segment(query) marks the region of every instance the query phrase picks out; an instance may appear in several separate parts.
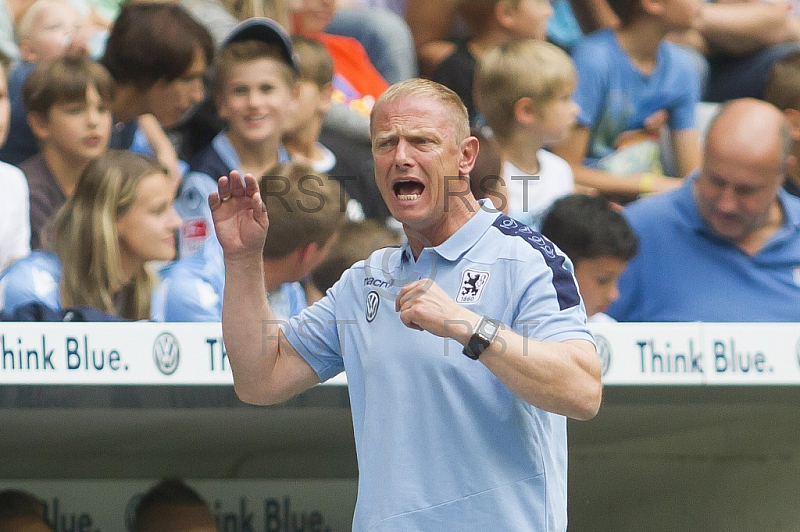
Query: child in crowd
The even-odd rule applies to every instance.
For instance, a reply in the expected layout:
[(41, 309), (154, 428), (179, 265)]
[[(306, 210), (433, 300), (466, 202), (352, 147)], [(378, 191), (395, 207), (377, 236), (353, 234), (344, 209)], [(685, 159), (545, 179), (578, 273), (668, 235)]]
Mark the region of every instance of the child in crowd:
[(17, 490), (2, 490), (0, 494), (0, 531), (19, 532), (53, 532), (53, 528), (48, 519), (44, 502), (28, 492)]
[(73, 193), (56, 215), (47, 234), (50, 249), (36, 251), (12, 264), (0, 277), (0, 301), (4, 302), (4, 310), (12, 314), (16, 308), (31, 302), (37, 302), (50, 309), (85, 306), (129, 320), (141, 320), (150, 318), (150, 305), (153, 283), (147, 262), (171, 260), (175, 255), (175, 233), (181, 222), (172, 206), (173, 196), (166, 170), (153, 159), (122, 150), (110, 150), (89, 163), (79, 180)]
[[(307, 165), (292, 161), (269, 170), (260, 181), (261, 195), (269, 216), (269, 231), (263, 252), (265, 276), (264, 285), (276, 319), (288, 319), (307, 306), (306, 294), (299, 282), (323, 260), (336, 241), (335, 236), (345, 219), (346, 194), (337, 181), (322, 174), (317, 174)], [(163, 282), (157, 296), (157, 319), (168, 321), (221, 321), (222, 299), (225, 281), (225, 271), (222, 249), (214, 235), (207, 239), (201, 251), (167, 266), (161, 272)]]
[(786, 169), (786, 178), (783, 186), (787, 191), (796, 196), (800, 196), (800, 51), (786, 56), (777, 62), (773, 67), (768, 78), (764, 98), (767, 102), (771, 103), (783, 111), (791, 130), (792, 146), (792, 163)]
[(509, 42), (485, 53), (476, 76), (476, 93), (480, 110), (498, 142), (503, 162), (502, 177), (507, 193), (508, 215), (527, 225), (538, 228), (542, 215), (554, 200), (573, 192), (574, 184), (572, 172), (567, 162), (542, 148), (548, 144), (562, 140), (568, 135), (578, 110), (571, 96), (575, 85), (575, 71), (569, 56), (561, 49), (543, 41), (528, 39)]
[(638, 239), (622, 214), (616, 210), (603, 197), (575, 194), (560, 199), (555, 202), (543, 220), (541, 232), (565, 253), (573, 263), (575, 274), (590, 322), (614, 321), (603, 312), (619, 297), (617, 282), (619, 277), (638, 249)]
[(690, 52), (664, 39), (669, 32), (690, 29), (699, 11), (703, 0), (666, 0), (660, 3), (641, 0), (608, 0), (621, 22), (617, 30), (602, 29), (586, 37), (576, 45), (572, 55), (579, 76), (574, 97), (580, 108), (577, 124), (565, 142), (553, 146), (553, 151), (572, 164), (577, 183), (628, 201), (641, 194), (658, 192), (679, 186), (680, 180), (662, 176), (659, 130), (664, 123), (668, 126), (677, 176), (682, 178), (701, 165), (701, 152), (695, 125), (695, 107), (700, 97), (700, 83)]
[(81, 50), (85, 45), (80, 37), (82, 22), (76, 7), (68, 0), (36, 0), (25, 12), (17, 24), (16, 32), (23, 61), (15, 66), (9, 74), (9, 93), (11, 108), (10, 136), (6, 145), (0, 147), (0, 160), (13, 164), (18, 165), (38, 152), (38, 144), (27, 122), (27, 114), (22, 99), (22, 86), (38, 62), (52, 59), (66, 54), (68, 50)]
[(431, 79), (450, 88), (459, 95), (467, 108), (471, 125), (476, 125), (477, 115), (473, 97), (473, 82), (478, 61), (486, 50), (513, 40), (529, 38), (545, 40), (548, 22), (554, 12), (549, 0), (474, 0), (459, 2), (459, 11), (470, 29), (471, 37), (466, 41), (458, 44), (454, 52), (442, 61), (433, 72)]
[(209, 194), (216, 190), (218, 178), (234, 170), (259, 176), (277, 163), (287, 161), (290, 157), (281, 142), (285, 122), (296, 106), (296, 68), (290, 38), (278, 24), (267, 18), (251, 18), (237, 25), (222, 43), (216, 66), (217, 84), (215, 97), (219, 115), (227, 121), (227, 128), (216, 136), (190, 163), (190, 173), (184, 178), (175, 207), (184, 219), (180, 237), (180, 257), (188, 256), (198, 251), (212, 230), (211, 214), (207, 200)]
[(218, 527), (208, 503), (193, 489), (179, 479), (173, 478), (163, 480), (154, 486), (139, 499), (135, 511), (133, 525), (131, 532), (218, 532)]
[(107, 71), (101, 66), (85, 58), (59, 57), (39, 64), (27, 79), (23, 88), (23, 99), (28, 112), (28, 122), (40, 145), (40, 153), (20, 165), (27, 178), (30, 192), (31, 249), (41, 248), (41, 231), (46, 222), (73, 192), (80, 176), (91, 161), (106, 151), (111, 131), (112, 122), (110, 106), (112, 101), (113, 83)]
[[(365, 175), (355, 178), (360, 173), (354, 172), (346, 160), (339, 162), (336, 155), (319, 140), (324, 116), (331, 104), (333, 69), (333, 63), (329, 53), (320, 41), (296, 35), (292, 38), (298, 72), (297, 89), (297, 103), (285, 126), (283, 143), (293, 159), (305, 162), (311, 166), (315, 172), (326, 173), (332, 177), (345, 176), (341, 182), (351, 199), (348, 205), (348, 218), (362, 220), (365, 216), (362, 202), (378, 200), (379, 193), (376, 186), (367, 186)], [(368, 190), (372, 192), (372, 196), (367, 195)], [(371, 183), (375, 178), (370, 174)]]
[(17, 36), (21, 56), (24, 61), (31, 63), (35, 63), (55, 58), (66, 54), (68, 48), (75, 45), (75, 40), (84, 27), (84, 22), (77, 9), (69, 0), (37, 0), (28, 9), (17, 24)]
[[(27, 182), (22, 171), (8, 163), (0, 162), (0, 185), (3, 191), (0, 212), (0, 272), (12, 261), (28, 254), (30, 250), (30, 239), (29, 194)], [(6, 73), (8, 62), (4, 56), (0, 55), (0, 146), (2, 146), (7, 137), (9, 129), (9, 103)]]
[(336, 165), (336, 156), (319, 141), (323, 117), (330, 107), (333, 88), (332, 84), (334, 71), (332, 58), (322, 43), (317, 40), (295, 35), (292, 40), (298, 72), (296, 109), (285, 125), (283, 143), (293, 159), (301, 160), (307, 163), (317, 172), (330, 173)]

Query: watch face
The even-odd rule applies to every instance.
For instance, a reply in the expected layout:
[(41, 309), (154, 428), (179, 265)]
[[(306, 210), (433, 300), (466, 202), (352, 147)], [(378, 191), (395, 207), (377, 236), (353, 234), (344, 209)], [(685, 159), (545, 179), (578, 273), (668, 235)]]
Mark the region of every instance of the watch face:
[(483, 332), (485, 336), (490, 337), (494, 336), (499, 328), (494, 323), (487, 321), (484, 324), (483, 328)]

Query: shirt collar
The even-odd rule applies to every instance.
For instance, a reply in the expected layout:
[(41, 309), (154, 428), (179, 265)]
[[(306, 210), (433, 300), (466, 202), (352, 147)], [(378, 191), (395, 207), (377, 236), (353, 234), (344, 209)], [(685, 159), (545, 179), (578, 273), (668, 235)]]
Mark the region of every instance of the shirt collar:
[[(494, 207), (489, 198), (478, 200), (480, 207), (473, 216), (443, 243), (430, 249), (434, 251), (444, 259), (450, 261), (456, 261), (477, 242), (490, 227), (501, 212)], [(411, 260), (413, 254), (407, 241), (403, 247), (403, 260)]]

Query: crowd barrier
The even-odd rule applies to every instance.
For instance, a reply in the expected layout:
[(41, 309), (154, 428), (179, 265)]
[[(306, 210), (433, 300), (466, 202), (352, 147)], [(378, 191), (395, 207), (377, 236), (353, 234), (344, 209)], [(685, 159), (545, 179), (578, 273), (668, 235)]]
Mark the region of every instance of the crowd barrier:
[[(166, 385), (231, 385), (232, 378), (219, 323), (0, 323), (0, 384)], [(604, 385), (800, 385), (800, 324), (748, 323), (612, 323), (593, 324), (592, 328), (603, 364)], [(460, 356), (460, 350), (442, 341), (443, 356)], [(341, 375), (325, 384), (346, 385), (346, 377)]]

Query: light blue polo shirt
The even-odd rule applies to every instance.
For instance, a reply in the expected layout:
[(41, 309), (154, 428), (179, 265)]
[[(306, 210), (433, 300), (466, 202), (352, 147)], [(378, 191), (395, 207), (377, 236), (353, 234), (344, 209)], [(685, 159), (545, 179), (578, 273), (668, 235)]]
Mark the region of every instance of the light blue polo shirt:
[(653, 321), (678, 322), (693, 321), (716, 322), (800, 322), (800, 200), (781, 189), (778, 196), (785, 216), (784, 224), (755, 255), (749, 256), (731, 242), (721, 238), (702, 219), (693, 196), (696, 173), (678, 189), (632, 203), (625, 209), (624, 214), (639, 238), (639, 253), (628, 265), (619, 280), (620, 297), (609, 309), (608, 314), (620, 321), (642, 322)]
[(498, 319), (521, 333), (543, 341), (558, 342), (571, 339), (592, 339), (569, 261), (553, 244), (531, 229), (503, 215), (480, 210), (442, 245), (424, 249), (415, 262), (408, 246), (381, 249), (348, 270), (321, 301), (303, 311), (284, 328), (288, 339), (324, 381), (346, 369), (360, 475), (353, 530), (358, 531), (562, 531), (566, 529), (567, 442), (565, 417), (540, 410), (516, 396), (480, 362), (466, 358), (459, 343), (405, 327), (395, 309), (395, 296), (404, 284), (431, 277), (449, 296), (477, 313)]

